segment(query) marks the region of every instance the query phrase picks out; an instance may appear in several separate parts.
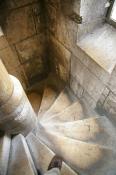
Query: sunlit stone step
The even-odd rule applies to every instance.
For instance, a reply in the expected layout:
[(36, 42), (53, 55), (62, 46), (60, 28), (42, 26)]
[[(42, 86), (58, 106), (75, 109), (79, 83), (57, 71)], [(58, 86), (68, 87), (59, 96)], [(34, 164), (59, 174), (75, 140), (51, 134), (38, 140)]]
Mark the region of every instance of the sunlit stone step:
[(6, 135), (0, 134), (0, 175), (6, 175), (8, 166), (9, 155), (10, 153), (11, 140), (10, 136)]
[(109, 120), (105, 117), (98, 117), (94, 118), (90, 118), (76, 121), (63, 123), (52, 123), (52, 122), (45, 125), (46, 130), (59, 133), (63, 135), (64, 136), (77, 140), (88, 142), (96, 144), (100, 144), (101, 145), (110, 147), (115, 149), (116, 145), (116, 130)]
[(53, 115), (56, 114), (60, 112), (72, 104), (75, 100), (75, 99), (68, 88), (65, 88), (59, 95), (53, 104), (49, 109), (44, 115), (42, 119), (41, 120), (41, 121), (45, 121), (45, 120), (50, 118), (52, 114)]
[(49, 87), (45, 87), (42, 99), (40, 108), (38, 114), (39, 120), (45, 112), (49, 109), (56, 99), (57, 97), (57, 93), (53, 88)]
[(47, 119), (43, 122), (48, 123), (50, 122), (51, 123), (59, 123), (70, 122), (79, 120), (85, 118), (84, 114), (83, 113), (83, 109), (80, 103), (78, 102), (80, 101), (77, 101), (71, 105), (70, 106), (66, 108), (62, 111), (59, 113), (53, 115), (48, 119)]
[(105, 174), (110, 175), (110, 174), (115, 175), (116, 169), (116, 151), (107, 147), (96, 144), (88, 143), (82, 141), (74, 140), (76, 139), (71, 139), (67, 137), (65, 137), (58, 133), (49, 131), (41, 128), (38, 135), (38, 138), (41, 139), (44, 143), (45, 144), (57, 154), (61, 156), (62, 156), (66, 163), (72, 167), (75, 171), (89, 175), (102, 175), (100, 174), (107, 175)]
[[(30, 149), (30, 151), (32, 155), (36, 168), (43, 174), (47, 171), (49, 163), (50, 163), (55, 154), (42, 142), (31, 133), (31, 135), (30, 133), (27, 137), (27, 142)], [(63, 164), (61, 171), (61, 175), (75, 175), (78, 174), (74, 172), (69, 166), (64, 163)]]
[(9, 162), (8, 175), (37, 175), (37, 171), (36, 170), (30, 153), (26, 142), (24, 137), (21, 135), (17, 135), (19, 136), (14, 137), (12, 141), (11, 151), (10, 158)]

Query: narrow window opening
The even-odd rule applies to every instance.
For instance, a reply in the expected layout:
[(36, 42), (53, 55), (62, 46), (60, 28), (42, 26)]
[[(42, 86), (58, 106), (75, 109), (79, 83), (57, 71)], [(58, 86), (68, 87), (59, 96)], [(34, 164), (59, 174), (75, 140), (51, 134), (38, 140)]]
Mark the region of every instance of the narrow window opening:
[(111, 0), (110, 5), (107, 16), (107, 22), (116, 27), (116, 0)]
[(116, 22), (116, 0), (115, 1), (113, 5), (113, 9), (112, 7), (110, 18), (115, 22)]

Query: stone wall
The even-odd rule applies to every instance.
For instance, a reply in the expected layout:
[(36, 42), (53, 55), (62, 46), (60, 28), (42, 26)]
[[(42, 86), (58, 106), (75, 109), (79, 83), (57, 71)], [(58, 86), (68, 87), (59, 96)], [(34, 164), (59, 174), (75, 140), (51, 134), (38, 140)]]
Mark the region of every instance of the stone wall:
[(46, 50), (46, 46), (44, 24), (45, 23), (44, 18), (41, 7), (41, 2), (38, 0), (19, 0), (21, 1), (15, 0), (6, 0), (4, 1), (0, 1), (0, 23), (2, 27), (4, 35), (4, 36), (0, 37), (0, 57), (3, 61), (9, 73), (15, 75), (22, 83), (25, 88), (38, 81), (45, 77), (46, 77), (47, 73), (49, 70), (48, 65), (48, 61), (46, 58), (45, 52)]
[[(101, 108), (103, 113), (111, 114), (113, 117), (116, 113), (116, 95), (115, 97), (116, 91), (116, 67), (111, 75), (105, 70), (99, 64), (80, 48), (77, 42), (77, 38), (80, 34), (84, 35), (83, 31), (86, 31), (86, 34), (93, 31), (97, 25), (103, 25), (107, 9), (105, 7), (106, 0), (101, 0), (101, 4), (96, 1), (92, 1), (92, 4), (90, 0), (86, 1), (64, 0), (62, 1), (58, 0), (54, 2), (53, 0), (48, 0), (50, 1), (45, 0), (46, 7), (47, 25), (49, 40), (49, 57), (51, 61), (51, 66), (54, 72), (59, 75), (60, 78), (70, 83), (70, 86), (76, 96), (80, 98), (90, 106), (93, 108), (99, 107), (99, 109)], [(78, 24), (78, 18), (81, 12), (83, 12), (82, 18), (84, 18), (82, 24)], [(84, 14), (84, 8), (88, 10)], [(87, 6), (82, 8), (82, 4)], [(98, 8), (101, 11), (98, 14)], [(87, 15), (89, 15), (88, 20), (87, 19)], [(96, 20), (99, 23), (95, 23)], [(93, 11), (95, 12), (93, 16)]]
[(78, 26), (78, 40), (79, 40), (83, 37), (88, 33), (91, 32), (99, 26), (100, 28), (101, 26), (101, 25), (105, 18), (107, 10), (107, 8), (105, 8), (105, 4), (109, 1), (105, 0), (81, 0), (81, 4), (79, 14), (80, 12), (80, 16), (82, 16), (83, 20), (82, 24)]
[(112, 121), (115, 122), (116, 122), (116, 65), (110, 77), (109, 81), (106, 86), (97, 104), (97, 106), (98, 110), (102, 113), (106, 113), (104, 114), (108, 115), (108, 117), (111, 117)]
[[(56, 0), (56, 1), (51, 0), (49, 1), (45, 0), (46, 8), (46, 12), (47, 20), (46, 18), (49, 38), (49, 56), (51, 64), (51, 70), (57, 74), (61, 79), (65, 81), (69, 81), (70, 77), (71, 53), (69, 49), (66, 49), (73, 47), (73, 46), (76, 41), (76, 36), (77, 24), (71, 20), (70, 21), (70, 16), (67, 15), (67, 11), (72, 3), (72, 1), (69, 2), (69, 0), (65, 2), (65, 1)], [(64, 6), (64, 5), (66, 5), (65, 9)]]
[[(85, 0), (79, 1), (81, 0), (43, 0), (39, 1), (35, 0), (13, 0), (11, 1), (5, 1), (8, 3), (2, 4), (1, 13), (4, 8), (8, 9), (2, 13), (0, 20), (2, 25), (5, 36), (0, 38), (0, 55), (9, 72), (10, 73), (16, 75), (22, 82), (24, 86), (28, 86), (33, 83), (46, 76), (50, 69), (51, 70), (55, 78), (55, 74), (59, 76), (61, 80), (69, 83), (71, 88), (76, 96), (80, 98), (88, 104), (93, 108), (98, 108), (100, 113), (101, 112), (114, 117), (116, 113), (116, 66), (111, 75), (106, 71), (93, 59), (83, 50), (80, 47), (77, 41), (77, 37), (83, 35), (93, 31), (97, 25), (102, 25), (104, 22), (104, 17), (106, 13), (105, 4), (107, 0), (99, 0), (102, 2), (87, 0), (85, 4)], [(83, 20), (81, 25), (79, 23), (80, 15), (82, 15)], [(98, 8), (101, 11), (98, 14)]]

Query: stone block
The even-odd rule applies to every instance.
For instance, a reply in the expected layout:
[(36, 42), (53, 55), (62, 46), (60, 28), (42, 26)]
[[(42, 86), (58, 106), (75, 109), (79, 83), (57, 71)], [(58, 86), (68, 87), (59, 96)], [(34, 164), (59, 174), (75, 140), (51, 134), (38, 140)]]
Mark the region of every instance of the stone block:
[(39, 0), (37, 3), (33, 4), (32, 8), (34, 20), (36, 29), (36, 31), (38, 34), (43, 33), (44, 33), (45, 26), (45, 22), (44, 15), (42, 12), (41, 5), (39, 2)]
[(70, 85), (71, 88), (76, 96), (80, 98), (82, 97), (84, 92), (84, 88), (80, 85), (75, 77), (71, 76)]
[(82, 99), (84, 103), (88, 105), (91, 109), (95, 109), (97, 101), (98, 100), (96, 100), (93, 98), (92, 97), (87, 91), (84, 91)]
[(113, 92), (116, 94), (116, 65), (112, 73), (109, 81), (108, 86), (111, 90)]
[[(99, 19), (95, 19), (92, 21), (88, 21), (84, 23), (84, 22), (80, 25), (78, 27), (78, 34), (77, 32), (78, 37), (78, 41), (82, 41), (80, 40), (84, 38), (83, 37), (87, 35), (88, 33), (92, 33), (96, 28), (99, 28), (103, 26), (103, 19), (101, 18), (97, 18)], [(83, 18), (82, 19), (83, 21)]]
[(36, 32), (33, 16), (32, 6), (25, 6), (27, 7), (16, 9), (17, 10), (12, 10), (9, 14), (7, 18), (5, 29), (5, 33), (9, 42), (11, 43), (15, 43), (19, 42), (19, 41), (24, 39), (35, 34)]
[(50, 5), (57, 9), (59, 9), (60, 4), (60, 0), (54, 0), (56, 1), (52, 0), (45, 0), (45, 3), (48, 5)]
[(66, 46), (66, 48), (72, 49), (76, 43), (77, 39), (77, 30), (78, 32), (77, 24), (68, 17), (62, 16), (64, 15), (59, 15), (58, 19), (59, 18), (57, 25), (56, 31), (54, 35), (58, 40)]
[(101, 95), (104, 89), (104, 84), (92, 73), (79, 61), (80, 60), (74, 57), (72, 57), (71, 60), (71, 74), (74, 78), (75, 76), (78, 82), (79, 82), (82, 87), (84, 87), (84, 88), (93, 99), (97, 102)]
[(96, 62), (88, 55), (78, 46), (77, 46), (73, 48), (72, 49), (73, 55), (78, 59), (94, 74), (95, 74), (96, 78), (97, 76), (99, 80), (100, 79), (104, 84), (107, 84), (108, 80), (109, 82), (110, 74), (107, 72)]
[(25, 6), (26, 5), (31, 4), (37, 2), (37, 0), (19, 0), (21, 1), (15, 0), (7, 0), (9, 1), (4, 1), (0, 3), (0, 5), (3, 9), (4, 7), (4, 10), (10, 10)]
[(0, 174), (2, 175), (6, 175), (8, 167), (8, 164), (10, 152), (11, 140), (10, 136), (6, 135), (0, 135)]
[(7, 47), (7, 48), (0, 50), (0, 57), (2, 60), (7, 70), (9, 71), (13, 69), (14, 69), (20, 65), (20, 63), (18, 59), (18, 57), (14, 48), (12, 47)]
[[(47, 25), (48, 29), (50, 32), (52, 34), (62, 43), (67, 47), (71, 49), (76, 42), (77, 32), (77, 24), (70, 19), (70, 17), (68, 17), (67, 12), (67, 10), (69, 14), (69, 0), (68, 2), (64, 2), (64, 1), (60, 4), (59, 0), (56, 2), (55, 0), (55, 4), (53, 1), (50, 1), (47, 5)], [(73, 3), (72, 1), (71, 3), (70, 8), (71, 10), (71, 6)], [(57, 20), (58, 19), (60, 20)]]
[(103, 105), (106, 99), (110, 92), (110, 91), (106, 86), (101, 96), (100, 97), (99, 101), (98, 102)]
[(65, 0), (61, 2), (62, 4), (63, 13), (66, 15), (71, 15), (72, 13), (73, 12), (74, 12), (78, 14), (80, 13), (80, 0)]
[(58, 66), (58, 77), (59, 75), (61, 79), (65, 81), (68, 81), (69, 79), (69, 69), (66, 69), (66, 67), (60, 64)]
[(99, 27), (98, 25), (98, 28), (81, 39), (81, 40), (78, 44), (84, 51), (85, 52), (98, 64), (107, 72), (110, 74), (111, 74), (114, 68), (116, 63), (115, 50), (116, 41), (115, 38), (115, 29), (110, 25), (108, 25), (107, 23)]
[[(36, 168), (40, 170), (42, 174), (46, 173), (47, 171), (48, 166), (50, 162), (55, 155), (55, 153), (53, 152), (42, 142), (34, 135), (31, 132), (27, 137), (27, 142), (28, 144), (33, 157), (33, 158)], [(63, 162), (62, 168), (61, 171), (61, 175), (79, 175), (75, 173), (67, 164)]]
[(47, 24), (46, 22), (47, 27), (52, 34), (55, 34), (57, 29), (57, 23), (58, 23), (57, 19), (59, 15), (60, 12), (59, 11), (58, 6), (57, 8), (51, 5), (50, 6), (48, 2), (47, 10), (46, 14), (47, 12)]
[(23, 41), (17, 44), (16, 45), (16, 49), (18, 53), (21, 63), (23, 63), (31, 59), (39, 59), (39, 57), (42, 57), (44, 53), (45, 39), (46, 38), (42, 35), (36, 35)]
[(38, 58), (29, 59), (31, 60), (24, 64), (23, 65), (27, 78), (30, 83), (31, 81), (34, 77), (38, 76), (38, 80), (39, 79), (39, 75), (43, 75), (41, 74), (45, 72), (44, 71), (43, 58), (40, 57)]
[(51, 62), (53, 62), (53, 66), (55, 63), (55, 67), (58, 69), (58, 73), (62, 75), (60, 76), (64, 79), (65, 79), (69, 78), (70, 68), (70, 61), (71, 53), (59, 42), (53, 37), (52, 37), (50, 41), (50, 45), (52, 49), (50, 49), (50, 54)]
[(0, 50), (5, 48), (9, 46), (8, 42), (5, 37), (6, 36), (0, 36)]
[(101, 1), (93, 0), (88, 0), (86, 1), (82, 0), (81, 4), (80, 15), (83, 16), (83, 22), (86, 22), (94, 20), (97, 18), (101, 18), (105, 17), (105, 11), (106, 13), (105, 5), (107, 1), (108, 0), (99, 0)]
[(37, 0), (19, 0), (21, 1), (17, 0), (13, 0), (14, 6), (15, 8), (19, 7), (30, 4), (31, 3), (37, 2)]
[(17, 135), (19, 136), (14, 137), (12, 141), (11, 150), (10, 160), (9, 162), (8, 175), (17, 175), (15, 174), (20, 175), (24, 174), (27, 175), (37, 175), (37, 173), (32, 159), (27, 145), (25, 139), (22, 135)]
[(110, 92), (108, 96), (105, 101), (104, 106), (103, 106), (105, 110), (109, 116), (113, 116), (116, 122), (116, 95), (111, 92)]
[[(40, 130), (39, 128), (38, 134), (37, 136), (51, 149), (57, 154), (62, 157), (65, 162), (74, 169), (74, 170), (79, 172), (79, 174), (93, 174), (93, 173), (97, 175), (100, 174), (115, 174), (116, 170), (115, 164), (116, 160), (116, 156), (115, 149), (111, 149), (111, 144), (110, 142), (110, 146), (106, 147), (105, 145), (105, 147), (100, 144), (92, 144), (92, 143), (88, 141), (88, 136), (85, 142), (79, 140), (69, 138), (71, 137), (62, 136), (64, 135), (53, 131), (51, 131), (44, 127), (42, 129), (42, 126)], [(112, 139), (116, 141), (115, 137)], [(94, 140), (94, 137), (91, 139)], [(93, 135), (96, 136), (96, 135), (97, 134)], [(108, 141), (106, 140), (105, 140), (106, 142)], [(99, 127), (101, 130), (100, 126)], [(70, 153), (69, 151), (70, 149)]]

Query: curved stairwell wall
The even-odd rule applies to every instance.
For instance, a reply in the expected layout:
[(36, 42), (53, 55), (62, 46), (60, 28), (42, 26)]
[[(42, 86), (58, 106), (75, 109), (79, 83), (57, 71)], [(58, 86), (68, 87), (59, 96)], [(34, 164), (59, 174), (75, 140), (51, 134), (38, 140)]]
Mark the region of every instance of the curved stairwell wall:
[(26, 135), (35, 127), (36, 123), (36, 116), (26, 95), (18, 79), (17, 79), (13, 76), (9, 75), (3, 64), (1, 60), (0, 61), (0, 129), (6, 131), (7, 133), (14, 134), (23, 133), (21, 134)]

